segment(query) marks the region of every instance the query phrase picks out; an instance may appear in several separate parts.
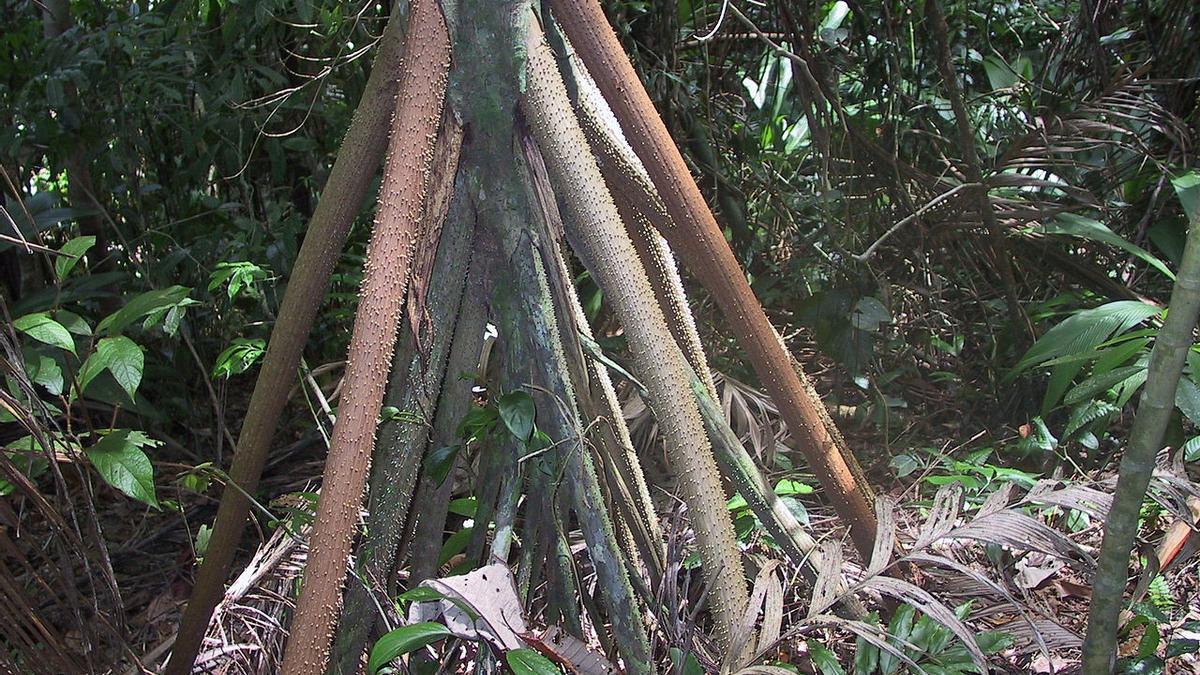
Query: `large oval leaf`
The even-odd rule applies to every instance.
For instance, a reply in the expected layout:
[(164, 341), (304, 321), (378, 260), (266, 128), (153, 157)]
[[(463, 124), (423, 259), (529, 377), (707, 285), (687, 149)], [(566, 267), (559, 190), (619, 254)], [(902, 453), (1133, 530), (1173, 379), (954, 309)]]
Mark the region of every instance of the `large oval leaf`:
[(44, 312), (21, 316), (13, 322), (13, 326), (18, 330), (43, 343), (66, 350), (72, 354), (76, 353), (74, 341), (69, 331), (61, 324)]
[(533, 399), (526, 392), (516, 391), (504, 395), (499, 398), (497, 403), (500, 416), (505, 425), (516, 438), (523, 442), (527, 442), (532, 434), (534, 424), (535, 410)]
[(374, 675), (381, 668), (396, 658), (442, 639), (452, 634), (443, 624), (432, 622), (421, 622), (400, 627), (382, 636), (372, 648), (369, 658), (367, 673)]
[(561, 671), (556, 665), (543, 655), (531, 649), (518, 649), (510, 651), (506, 654), (506, 662), (515, 675), (561, 675)]
[(145, 435), (125, 429), (111, 432), (86, 451), (87, 456), (104, 480), (120, 491), (153, 507), (158, 508), (154, 484), (153, 467), (149, 459), (138, 445), (136, 435), (144, 440)]
[(80, 370), (79, 381), (80, 392), (85, 390), (90, 382), (104, 370), (108, 370), (124, 390), (133, 398), (142, 379), (144, 367), (144, 354), (141, 347), (127, 337), (120, 335), (102, 339), (97, 344), (95, 352), (89, 356)]

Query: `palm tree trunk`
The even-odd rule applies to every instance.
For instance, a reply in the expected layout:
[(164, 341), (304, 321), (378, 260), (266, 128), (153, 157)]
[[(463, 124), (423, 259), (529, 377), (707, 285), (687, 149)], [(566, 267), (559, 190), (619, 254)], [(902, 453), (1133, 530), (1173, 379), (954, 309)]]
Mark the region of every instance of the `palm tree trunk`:
[(1160, 330), (1151, 353), (1147, 380), (1130, 433), (1129, 443), (1122, 460), (1113, 504), (1108, 517), (1094, 581), (1087, 633), (1083, 649), (1083, 672), (1099, 675), (1114, 672), (1118, 623), (1128, 576), (1130, 554), (1137, 531), (1140, 511), (1175, 403), (1177, 385), (1188, 352), (1193, 342), (1193, 333), (1200, 310), (1200, 213), (1189, 213), (1190, 225), (1184, 251), (1164, 324)]

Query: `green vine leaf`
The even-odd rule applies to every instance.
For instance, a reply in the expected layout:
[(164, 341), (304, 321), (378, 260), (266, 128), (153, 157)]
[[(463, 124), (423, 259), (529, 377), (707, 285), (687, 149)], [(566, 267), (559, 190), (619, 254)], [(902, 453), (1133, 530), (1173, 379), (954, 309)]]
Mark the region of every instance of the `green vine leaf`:
[(504, 395), (499, 398), (497, 403), (500, 417), (510, 432), (519, 440), (527, 443), (533, 432), (535, 409), (533, 400), (526, 392), (516, 391)]
[(372, 648), (369, 658), (367, 672), (373, 675), (390, 662), (398, 657), (416, 650), (450, 636), (451, 632), (442, 624), (431, 622), (421, 622), (400, 627), (382, 636)]
[(140, 432), (126, 429), (112, 431), (86, 451), (87, 456), (100, 475), (108, 484), (124, 493), (157, 509), (159, 505), (155, 492), (153, 466), (141, 447), (159, 444)]
[(67, 277), (82, 257), (96, 242), (97, 238), (93, 236), (74, 237), (61, 247), (59, 251), (62, 255), (55, 258), (54, 266), (57, 279), (61, 281)]
[(144, 368), (144, 354), (142, 348), (126, 336), (118, 336), (101, 339), (97, 344), (95, 352), (88, 357), (80, 371), (79, 380), (79, 389), (81, 394), (87, 387), (102, 371), (108, 370), (132, 400), (142, 379)]
[(13, 322), (13, 326), (19, 331), (40, 342), (62, 349), (76, 355), (75, 343), (69, 331), (61, 324), (44, 312), (40, 312), (20, 317)]

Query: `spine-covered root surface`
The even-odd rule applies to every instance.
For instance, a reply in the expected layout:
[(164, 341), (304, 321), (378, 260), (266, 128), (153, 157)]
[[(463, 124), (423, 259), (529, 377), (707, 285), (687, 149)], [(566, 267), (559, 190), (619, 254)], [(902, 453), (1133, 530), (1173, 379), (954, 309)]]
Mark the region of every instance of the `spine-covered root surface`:
[(376, 423), (381, 406), (411, 268), (413, 248), (418, 236), (436, 137), (444, 100), (451, 49), (445, 21), (436, 0), (414, 0), (411, 6), (409, 38), (403, 68), (376, 219), (370, 241), (345, 374), (346, 385), (330, 443), (304, 580), (281, 670), (290, 675), (322, 675), (326, 669), (336, 621), (341, 608), (342, 590), (374, 445)]
[(649, 391), (650, 403), (663, 429), (668, 458), (680, 477), (680, 487), (695, 532), (705, 578), (710, 587), (709, 604), (714, 621), (716, 641), (722, 650), (729, 648), (732, 629), (745, 608), (749, 593), (715, 461), (700, 413), (689, 386), (690, 366), (672, 335), (593, 156), (579, 150), (589, 146), (575, 116), (553, 54), (534, 20), (527, 35), (527, 88), (521, 103), (547, 164), (552, 183), (567, 211), (568, 236), (611, 302), (626, 331), (637, 374)]
[(819, 411), (821, 403), (805, 389), (748, 282), (713, 215), (606, 18), (598, 0), (549, 0), (554, 16), (611, 107), (632, 148), (641, 160), (675, 225), (661, 231), (690, 272), (706, 287), (727, 318), (727, 323), (783, 417), (830, 501), (851, 530), (852, 537), (862, 556), (870, 558), (876, 527), (872, 492), (850, 467), (854, 457), (843, 453)]

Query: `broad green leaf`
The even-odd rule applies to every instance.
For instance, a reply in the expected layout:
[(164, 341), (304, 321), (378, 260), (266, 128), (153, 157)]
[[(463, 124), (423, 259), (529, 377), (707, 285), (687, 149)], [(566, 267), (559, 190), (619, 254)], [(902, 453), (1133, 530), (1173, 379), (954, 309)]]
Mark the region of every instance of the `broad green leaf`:
[(1120, 409), (1108, 402), (1090, 399), (1073, 410), (1063, 433), (1063, 439), (1070, 439), (1076, 432), (1101, 419), (1112, 416), (1120, 412)]
[(444, 565), (452, 558), (463, 551), (466, 547), (473, 531), (473, 527), (466, 527), (451, 535), (447, 538), (439, 554), (438, 562), (438, 566)]
[(1163, 261), (1141, 248), (1129, 242), (1099, 221), (1075, 214), (1063, 213), (1042, 228), (1041, 232), (1045, 234), (1054, 234), (1069, 235), (1107, 244), (1131, 254), (1145, 261), (1169, 279), (1174, 281), (1175, 275)]
[(857, 303), (850, 316), (850, 322), (857, 329), (869, 332), (876, 332), (881, 323), (888, 323), (892, 320), (889, 313), (880, 300), (870, 296), (864, 296)]
[(1188, 420), (1195, 424), (1200, 424), (1200, 389), (1194, 381), (1187, 377), (1180, 377), (1178, 384), (1175, 399), (1176, 405)]
[(1185, 461), (1192, 462), (1200, 458), (1200, 436), (1195, 436), (1190, 439), (1182, 446), (1181, 451), (1184, 457)]
[(474, 518), (477, 507), (477, 501), (475, 497), (464, 497), (451, 500), (448, 505), (447, 509), (449, 513), (453, 513), (468, 518)]
[(56, 360), (44, 354), (34, 354), (35, 362), (26, 361), (26, 371), (31, 381), (42, 386), (52, 395), (57, 396), (62, 394), (64, 390), (64, 378), (62, 369)]
[(845, 675), (845, 671), (842, 667), (836, 654), (831, 650), (810, 640), (807, 644), (810, 659), (821, 675)]
[(427, 476), (440, 486), (445, 480), (461, 447), (456, 444), (442, 447), (429, 453), (425, 461), (425, 471)]
[(746, 508), (748, 507), (748, 503), (740, 493), (737, 493), (727, 501), (727, 509), (730, 511), (735, 511)]
[[(912, 605), (902, 604), (896, 610), (889, 624), (888, 631), (890, 637), (895, 643), (897, 647), (902, 648), (908, 640), (913, 627), (913, 622), (915, 614), (915, 610)], [(879, 672), (883, 675), (894, 675), (900, 668), (902, 661), (895, 655), (889, 652), (881, 650), (879, 661)]]
[(149, 291), (132, 298), (128, 303), (119, 310), (101, 321), (96, 330), (100, 334), (108, 334), (119, 333), (129, 325), (147, 315), (160, 309), (164, 310), (183, 303), (192, 289), (176, 285), (168, 288)]
[(103, 479), (118, 490), (157, 509), (158, 505), (154, 484), (153, 467), (149, 459), (138, 445), (147, 438), (142, 434), (125, 429), (111, 432), (86, 451), (87, 456)]
[(429, 602), (443, 599), (445, 596), (441, 593), (433, 589), (426, 586), (418, 586), (407, 591), (396, 597), (397, 601), (406, 602)]
[(49, 345), (62, 349), (76, 355), (75, 343), (69, 331), (61, 324), (53, 319), (46, 312), (40, 312), (20, 317), (13, 322), (13, 327), (34, 339)]
[(896, 472), (897, 478), (902, 478), (911, 474), (919, 468), (919, 463), (912, 455), (906, 454), (901, 454), (893, 457), (889, 464)]
[(62, 281), (67, 277), (82, 257), (96, 242), (96, 236), (81, 236), (70, 240), (60, 248), (59, 253), (63, 254), (55, 258), (55, 273), (58, 280)]
[(787, 479), (782, 479), (775, 485), (774, 492), (778, 495), (811, 494), (815, 491), (812, 486), (798, 481)]
[(527, 393), (520, 391), (514, 391), (500, 397), (497, 402), (500, 417), (508, 429), (518, 440), (525, 442), (529, 440), (533, 430), (535, 411), (533, 399)]
[(1054, 367), (1049, 377), (1040, 412), (1041, 416), (1047, 416), (1059, 402), (1084, 366), (1084, 362), (1076, 362), (1072, 363), (1065, 363)]
[(54, 318), (66, 328), (72, 334), (88, 337), (92, 336), (92, 329), (88, 322), (83, 318), (77, 314), (66, 310), (58, 309), (54, 311)]
[(132, 400), (142, 379), (144, 367), (144, 354), (141, 347), (127, 337), (119, 335), (114, 337), (103, 338), (97, 343), (95, 352), (88, 357), (80, 370), (79, 381), (80, 392), (83, 392), (96, 376), (105, 370), (109, 371)]
[(1200, 172), (1193, 170), (1181, 176), (1172, 179), (1172, 183), (1178, 197), (1189, 220), (1193, 225), (1200, 224)]
[(506, 662), (514, 675), (561, 675), (561, 670), (546, 657), (534, 650), (525, 648), (508, 651), (506, 657)]
[(1077, 312), (1053, 327), (1034, 343), (1014, 369), (1015, 373), (1058, 357), (1092, 350), (1111, 338), (1115, 334), (1123, 332), (1153, 316), (1160, 314), (1162, 310), (1156, 306), (1138, 301), (1116, 301), (1098, 307)]
[(369, 675), (373, 675), (392, 660), (450, 636), (451, 632), (442, 624), (431, 622), (421, 622), (400, 627), (382, 636), (371, 649), (367, 671)]
[(669, 654), (671, 661), (674, 666), (671, 672), (676, 672), (682, 675), (704, 675), (704, 670), (699, 664), (695, 656), (690, 651), (685, 653), (679, 647), (670, 647)]
[(1051, 452), (1058, 446), (1058, 439), (1052, 435), (1041, 417), (1036, 417), (1030, 422), (1028, 434), (1017, 444), (1019, 449), (1025, 456)]
[(1075, 405), (1088, 399), (1093, 398), (1122, 383), (1139, 373), (1144, 373), (1146, 366), (1136, 364), (1115, 369), (1099, 375), (1087, 378), (1064, 396), (1064, 402), (1068, 405)]
[(983, 63), (989, 82), (992, 88), (997, 90), (1002, 89), (1006, 89), (1012, 86), (1019, 80), (1019, 76), (1003, 59), (998, 56), (993, 54), (984, 58)]
[(266, 349), (266, 341), (260, 338), (235, 338), (230, 346), (219, 354), (214, 365), (212, 373), (213, 377), (228, 377), (245, 372), (261, 359)]
[(788, 509), (800, 524), (806, 526), (810, 525), (810, 519), (806, 508), (803, 503), (791, 496), (783, 496), (779, 499)]

